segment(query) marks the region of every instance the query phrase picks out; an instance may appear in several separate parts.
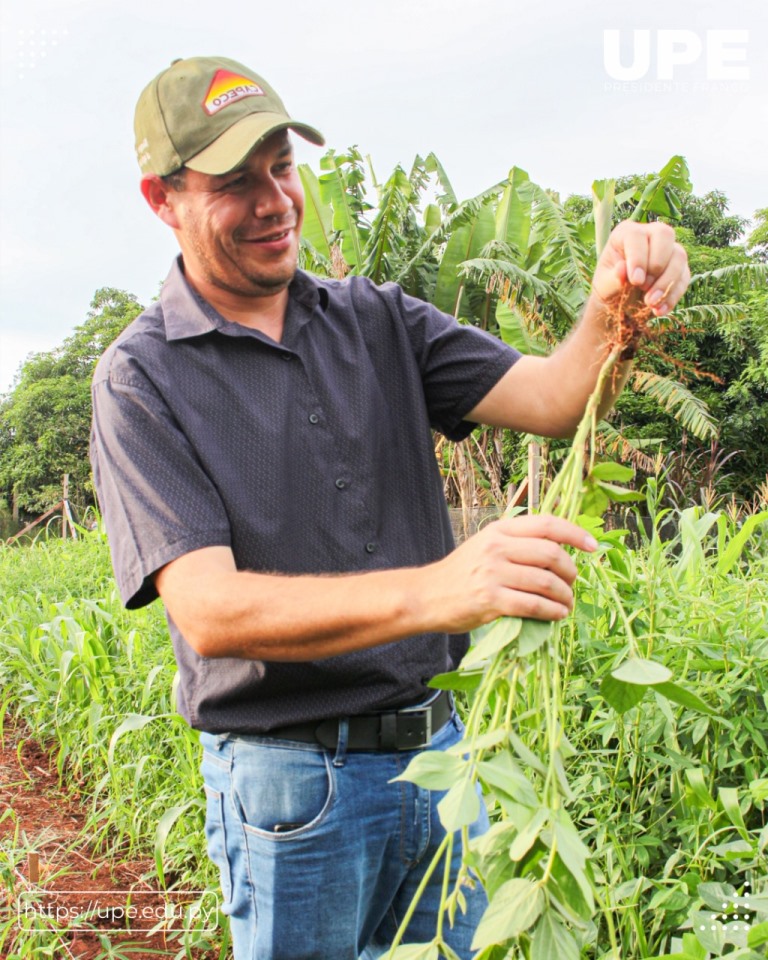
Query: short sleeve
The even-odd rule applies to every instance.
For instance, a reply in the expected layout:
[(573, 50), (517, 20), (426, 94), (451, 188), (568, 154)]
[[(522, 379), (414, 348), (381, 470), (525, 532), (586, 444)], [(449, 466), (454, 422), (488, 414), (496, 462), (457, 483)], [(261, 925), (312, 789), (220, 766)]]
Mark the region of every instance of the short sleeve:
[(130, 608), (141, 607), (158, 597), (152, 575), (164, 565), (186, 553), (209, 546), (230, 546), (231, 536), (226, 511), (211, 480), (159, 394), (149, 382), (122, 382), (107, 376), (93, 379), (93, 417), (90, 454), (97, 496), (109, 540), (114, 571), (123, 603)]
[(438, 310), (432, 305), (403, 293), (397, 285), (387, 284), (382, 287), (391, 299), (392, 305), (405, 326), (420, 369), (431, 426), (453, 441), (463, 440), (477, 425), (463, 419), (491, 390), (520, 357), (520, 353), (497, 338), (471, 325), (460, 324), (456, 319)]

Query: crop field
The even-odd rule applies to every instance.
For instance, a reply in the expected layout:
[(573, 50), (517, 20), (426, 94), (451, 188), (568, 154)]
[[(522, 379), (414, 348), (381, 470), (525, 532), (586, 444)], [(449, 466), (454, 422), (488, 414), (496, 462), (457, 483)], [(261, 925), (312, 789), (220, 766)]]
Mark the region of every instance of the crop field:
[[(755, 958), (766, 956), (768, 940), (768, 545), (764, 512), (738, 518), (731, 511), (691, 507), (673, 515), (662, 506), (663, 486), (652, 478), (642, 508), (650, 517), (633, 547), (625, 530), (604, 531), (592, 520), (601, 548), (582, 562), (576, 611), (551, 637), (510, 621), (504, 637), (484, 632), (459, 673), (438, 681), (455, 689), (471, 736), (471, 752), (409, 776), (447, 793), (442, 811), (459, 836), (472, 813), (471, 784), (480, 779), (494, 824), (489, 834), (467, 851), (468, 878), (479, 872), (492, 900), (475, 942), (482, 960), (600, 957)], [(36, 882), (30, 876), (30, 853), (35, 845), (13, 803), (0, 813), (0, 957), (227, 957), (226, 919), (217, 912), (217, 878), (205, 855), (197, 736), (174, 711), (174, 662), (159, 604), (129, 615), (119, 605), (103, 534), (97, 529), (73, 541), (40, 538), (33, 546), (0, 551), (0, 715), (6, 740), (17, 724), (48, 751), (63, 795), (75, 797), (82, 813), (77, 842), (88, 842), (92, 862), (144, 865), (141, 889), (185, 903), (172, 922), (120, 936), (89, 916), (43, 907), (83, 888), (75, 858), (51, 875), (42, 862)], [(461, 890), (443, 890), (447, 911), (431, 944), (398, 946), (393, 957), (426, 960), (447, 954), (439, 934), (461, 902)]]

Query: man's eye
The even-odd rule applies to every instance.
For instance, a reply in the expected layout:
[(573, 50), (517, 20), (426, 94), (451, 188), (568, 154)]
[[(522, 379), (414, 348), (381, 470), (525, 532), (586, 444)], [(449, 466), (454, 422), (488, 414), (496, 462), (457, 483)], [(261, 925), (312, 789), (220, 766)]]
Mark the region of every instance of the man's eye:
[(242, 187), (246, 184), (246, 179), (244, 176), (240, 176), (223, 184), (221, 188), (223, 190), (238, 189)]

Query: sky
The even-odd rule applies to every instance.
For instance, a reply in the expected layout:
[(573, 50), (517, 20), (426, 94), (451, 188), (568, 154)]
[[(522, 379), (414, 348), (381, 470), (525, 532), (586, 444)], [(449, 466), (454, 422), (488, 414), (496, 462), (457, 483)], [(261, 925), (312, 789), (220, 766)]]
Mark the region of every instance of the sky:
[[(130, 291), (145, 305), (156, 296), (176, 251), (173, 233), (152, 215), (139, 193), (133, 134), (133, 109), (143, 87), (178, 56), (219, 55), (241, 61), (275, 86), (293, 117), (318, 127), (337, 152), (356, 143), (382, 180), (398, 162), (408, 167), (417, 153), (436, 152), (462, 200), (503, 179), (513, 164), (527, 170), (532, 180), (561, 194), (589, 194), (593, 179), (659, 170), (674, 153), (686, 156), (697, 195), (718, 188), (729, 197), (731, 212), (747, 218), (768, 204), (768, 11), (763, 0), (646, 0), (569, 0), (364, 0), (336, 4), (293, 0), (194, 4), (186, 0), (133, 0), (129, 5), (95, 0), (5, 0), (0, 15), (0, 393), (7, 391), (27, 354), (56, 347), (86, 318), (95, 290), (108, 286)], [(298, 160), (318, 169), (322, 150), (296, 140)]]

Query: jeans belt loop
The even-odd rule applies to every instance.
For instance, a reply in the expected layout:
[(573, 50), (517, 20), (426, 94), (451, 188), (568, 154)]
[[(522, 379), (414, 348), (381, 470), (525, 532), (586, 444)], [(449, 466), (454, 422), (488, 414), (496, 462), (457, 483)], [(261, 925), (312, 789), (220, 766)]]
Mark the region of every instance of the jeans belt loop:
[(332, 763), (334, 767), (338, 768), (343, 767), (345, 762), (347, 749), (349, 730), (349, 719), (345, 717), (338, 720), (338, 738), (335, 755)]

